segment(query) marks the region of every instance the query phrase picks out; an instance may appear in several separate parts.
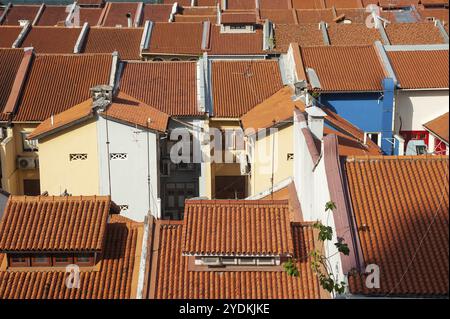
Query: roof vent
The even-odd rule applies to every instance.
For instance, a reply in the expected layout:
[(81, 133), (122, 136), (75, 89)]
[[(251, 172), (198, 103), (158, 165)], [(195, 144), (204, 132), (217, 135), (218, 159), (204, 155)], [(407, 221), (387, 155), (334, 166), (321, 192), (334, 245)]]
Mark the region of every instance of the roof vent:
[(113, 87), (109, 85), (99, 85), (90, 89), (92, 98), (93, 100), (93, 108), (103, 110), (112, 102), (113, 94)]
[(129, 11), (126, 15), (127, 19), (127, 25), (130, 29), (132, 26), (132, 20), (131, 16), (132, 16), (130, 12)]

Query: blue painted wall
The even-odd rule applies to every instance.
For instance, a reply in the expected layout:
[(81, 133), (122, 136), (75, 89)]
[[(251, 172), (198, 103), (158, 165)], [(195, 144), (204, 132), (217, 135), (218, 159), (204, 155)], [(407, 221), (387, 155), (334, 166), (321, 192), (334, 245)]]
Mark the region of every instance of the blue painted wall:
[(393, 144), (385, 138), (392, 139), (392, 119), (394, 92), (394, 84), (391, 78), (383, 80), (383, 92), (351, 93), (322, 93), (319, 99), (320, 103), (329, 108), (365, 132), (382, 132), (382, 140), (381, 147), (384, 153), (390, 155), (393, 151)]

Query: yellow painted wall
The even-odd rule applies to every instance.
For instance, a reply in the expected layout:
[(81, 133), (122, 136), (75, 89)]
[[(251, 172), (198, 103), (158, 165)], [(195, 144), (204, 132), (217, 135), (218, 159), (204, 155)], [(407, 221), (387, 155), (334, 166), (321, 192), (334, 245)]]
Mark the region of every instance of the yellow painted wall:
[[(292, 176), (293, 176), (293, 160), (287, 160), (287, 153), (293, 153), (293, 125), (288, 126), (283, 128), (279, 128), (277, 132), (273, 135), (269, 135), (268, 132), (266, 137), (256, 140), (254, 151), (254, 161), (251, 167), (251, 176), (249, 180), (250, 184), (249, 190), (250, 192), (249, 196), (252, 196), (256, 194), (270, 189), (272, 185), (271, 181), (272, 173), (272, 162), (274, 162), (274, 185)], [(275, 135), (275, 148), (273, 151), (273, 138)], [(263, 157), (259, 157), (258, 153), (261, 151), (263, 153)], [(272, 157), (273, 153), (275, 157)]]
[[(95, 119), (89, 122), (53, 135), (39, 141), (39, 155), (41, 178), (41, 192), (48, 191), (50, 195), (59, 195), (66, 189), (72, 195), (99, 195), (99, 173), (98, 162), (97, 131)], [(69, 155), (76, 153), (88, 153), (87, 160), (69, 161)]]

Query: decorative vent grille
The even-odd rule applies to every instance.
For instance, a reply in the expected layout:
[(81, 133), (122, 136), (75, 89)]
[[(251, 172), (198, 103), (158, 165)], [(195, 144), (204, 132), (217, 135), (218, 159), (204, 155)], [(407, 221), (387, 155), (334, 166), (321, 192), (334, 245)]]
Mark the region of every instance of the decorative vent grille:
[(130, 208), (129, 207), (128, 205), (119, 205), (120, 211), (126, 211)]
[(111, 153), (110, 155), (110, 159), (113, 160), (126, 160), (128, 157), (127, 153)]
[(69, 154), (69, 160), (72, 161), (87, 160), (87, 154), (85, 153), (72, 153), (74, 154)]

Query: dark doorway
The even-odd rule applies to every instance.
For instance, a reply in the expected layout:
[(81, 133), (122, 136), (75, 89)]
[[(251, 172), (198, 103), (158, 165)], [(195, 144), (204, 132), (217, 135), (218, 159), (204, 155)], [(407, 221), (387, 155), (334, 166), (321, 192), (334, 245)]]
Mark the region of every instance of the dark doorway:
[(215, 176), (215, 199), (244, 199), (246, 196), (245, 188), (246, 182), (245, 176)]
[(37, 196), (41, 194), (40, 191), (40, 180), (23, 180), (24, 194), (24, 195), (33, 196)]

